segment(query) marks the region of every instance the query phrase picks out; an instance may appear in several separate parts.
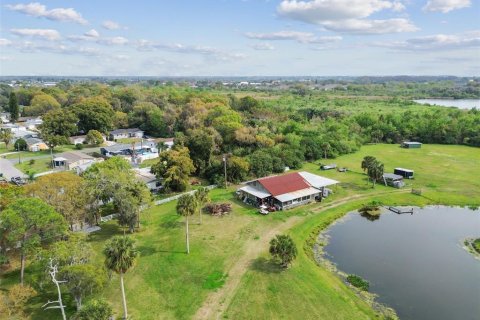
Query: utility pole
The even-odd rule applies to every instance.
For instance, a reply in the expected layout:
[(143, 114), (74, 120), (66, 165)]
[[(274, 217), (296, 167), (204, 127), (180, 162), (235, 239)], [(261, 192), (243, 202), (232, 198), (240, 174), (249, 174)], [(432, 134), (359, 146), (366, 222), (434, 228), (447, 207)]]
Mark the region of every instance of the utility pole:
[(225, 153), (223, 156), (224, 167), (225, 183), (225, 189), (227, 189), (227, 170), (226, 166), (227, 156)]

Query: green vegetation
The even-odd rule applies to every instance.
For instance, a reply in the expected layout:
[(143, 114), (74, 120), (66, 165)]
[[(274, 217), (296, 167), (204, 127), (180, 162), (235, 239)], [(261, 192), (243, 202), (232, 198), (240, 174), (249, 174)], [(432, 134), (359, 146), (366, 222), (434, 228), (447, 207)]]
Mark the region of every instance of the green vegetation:
[[(204, 214), (201, 226), (194, 218), (190, 226), (191, 254), (185, 255), (184, 218), (177, 215), (176, 201), (148, 209), (141, 214), (141, 227), (132, 236), (140, 253), (136, 266), (125, 275), (125, 287), (130, 316), (148, 319), (191, 319), (212, 293), (233, 292), (220, 309), (230, 319), (249, 319), (253, 313), (259, 318), (327, 318), (332, 314), (349, 319), (370, 319), (376, 317), (375, 312), (336, 276), (313, 260), (311, 248), (319, 231), (344, 214), (374, 200), (389, 205), (423, 205), (439, 203), (450, 205), (480, 205), (479, 182), (469, 177), (480, 174), (478, 166), (473, 165), (480, 160), (476, 149), (463, 146), (424, 145), (421, 149), (403, 149), (393, 145), (368, 145), (358, 153), (342, 156), (335, 160), (337, 164), (352, 169), (346, 173), (330, 170), (321, 172), (316, 163), (306, 163), (302, 169), (327, 176), (343, 182), (334, 189), (335, 193), (320, 204), (313, 204), (264, 216), (259, 215), (255, 209), (233, 199), (233, 189), (214, 189), (209, 193), (212, 203), (232, 202), (232, 212), (220, 218)], [(388, 172), (399, 166), (415, 169), (415, 178), (405, 190), (399, 190), (379, 184), (375, 190), (367, 183), (367, 176), (362, 172), (360, 164), (364, 156), (375, 154), (385, 165)], [(277, 234), (288, 234), (298, 248), (296, 260), (286, 271), (268, 258), (268, 242)], [(89, 242), (94, 247), (93, 263), (103, 264), (102, 251), (107, 240), (113, 236), (124, 234), (122, 229), (115, 221), (101, 224), (102, 230), (89, 235)], [(111, 303), (117, 316), (122, 314), (122, 302), (118, 275), (114, 274), (103, 290), (93, 297), (102, 297)], [(33, 312), (32, 319), (42, 319), (49, 316), (56, 317), (58, 311), (44, 311), (39, 307), (53, 297), (52, 292), (43, 290), (30, 302), (28, 312)], [(15, 260), (12, 256), (12, 267), (2, 275), (1, 288), (8, 288), (19, 280)], [(71, 315), (75, 311), (75, 301), (65, 289), (64, 297)], [(36, 271), (29, 266), (26, 270), (27, 284), (35, 279)], [(410, 186), (423, 190), (421, 197), (410, 193)], [(230, 283), (240, 276), (238, 285), (232, 289)], [(246, 263), (242, 268), (233, 268), (238, 264)], [(248, 251), (254, 254), (245, 256)]]
[(278, 235), (270, 241), (270, 247), (269, 251), (273, 258), (280, 260), (282, 267), (287, 268), (293, 261), (297, 255), (297, 249), (295, 244), (291, 238), (287, 235)]
[(349, 283), (355, 287), (361, 289), (359, 290), (368, 291), (369, 289), (369, 282), (365, 280), (359, 276), (357, 275), (351, 274), (349, 275), (348, 275), (346, 279)]
[(478, 238), (472, 241), (472, 246), (477, 252), (478, 253), (480, 254), (480, 238)]
[[(8, 111), (7, 100), (12, 96), (23, 107), (22, 115), (41, 115), (44, 121), (39, 131), (50, 148), (57, 152), (72, 150), (75, 146), (62, 146), (70, 135), (89, 132), (89, 143), (98, 144), (102, 134), (113, 128), (138, 127), (153, 137), (175, 138), (174, 149), (161, 152), (159, 159), (145, 162), (163, 182), (166, 192), (181, 192), (194, 188), (189, 184), (192, 178), (221, 185), (241, 182), (254, 177), (302, 169), (340, 181), (333, 194), (321, 202), (263, 216), (234, 198), (234, 187), (210, 191), (212, 204), (227, 203), (232, 205), (230, 214), (219, 217), (201, 214), (200, 208), (208, 201), (208, 193), (203, 188), (194, 196), (183, 196), (177, 201), (150, 208), (150, 195), (144, 184), (136, 180), (127, 162), (116, 157), (95, 165), (78, 178), (66, 173), (49, 175), (22, 189), (1, 187), (1, 196), (0, 249), (20, 240), (22, 248), (2, 253), (0, 261), (6, 262), (0, 289), (14, 293), (19, 277), (36, 290), (25, 293), (20, 312), (31, 313), (33, 319), (55, 318), (59, 310), (42, 310), (40, 306), (56, 297), (55, 287), (45, 282), (45, 262), (64, 255), (78, 262), (71, 267), (59, 263), (60, 274), (71, 281), (61, 287), (68, 314), (82, 320), (82, 304), (105, 319), (112, 312), (102, 299), (112, 303), (113, 314), (148, 319), (216, 318), (221, 315), (233, 319), (317, 318), (368, 319), (383, 317), (336, 276), (314, 261), (312, 249), (319, 231), (346, 213), (366, 203), (369, 214), (380, 202), (390, 205), (409, 204), (480, 205), (480, 181), (471, 178), (480, 176), (479, 157), (480, 135), (480, 111), (420, 106), (408, 100), (413, 97), (447, 95), (456, 96), (478, 96), (478, 83), (404, 83), (396, 81), (379, 84), (373, 80), (371, 84), (358, 82), (341, 83), (332, 91), (313, 90), (300, 83), (290, 84), (287, 90), (246, 91), (219, 87), (197, 90), (181, 85), (161, 85), (153, 80), (127, 86), (121, 81), (106, 84), (87, 82), (63, 82), (54, 88), (23, 87), (14, 89), (0, 85), (1, 106)], [(72, 245), (72, 233), (64, 231), (86, 221), (95, 222), (105, 213), (118, 213), (118, 220), (102, 223), (101, 230), (88, 236), (89, 256), (80, 259), (66, 248), (86, 246), (85, 241)], [(415, 179), (406, 181), (406, 188), (399, 190), (376, 183), (384, 172), (392, 172), (396, 166), (415, 170)], [(22, 152), (21, 158), (35, 157), (16, 166), (25, 172), (41, 172), (49, 169), (50, 151)], [(55, 225), (42, 225), (42, 230), (14, 217), (25, 216), (26, 211), (51, 216), (63, 230), (55, 232)], [(397, 144), (403, 140), (418, 140), (424, 143), (421, 149), (401, 149)], [(319, 161), (345, 167), (348, 171), (320, 171)], [(104, 285), (101, 277), (105, 258), (102, 251), (107, 255), (107, 268), (113, 271), (110, 281)], [(56, 237), (55, 244), (44, 237), (48, 230)], [(19, 206), (18, 202), (31, 200), (39, 203)], [(352, 283), (365, 287), (357, 278), (351, 278)], [(420, 195), (410, 194), (411, 189), (421, 190)], [(132, 233), (127, 239), (123, 235), (127, 229)], [(184, 249), (185, 236), (187, 241), (187, 256)], [(40, 259), (32, 259), (38, 250)], [(9, 296), (2, 301), (14, 301)]]

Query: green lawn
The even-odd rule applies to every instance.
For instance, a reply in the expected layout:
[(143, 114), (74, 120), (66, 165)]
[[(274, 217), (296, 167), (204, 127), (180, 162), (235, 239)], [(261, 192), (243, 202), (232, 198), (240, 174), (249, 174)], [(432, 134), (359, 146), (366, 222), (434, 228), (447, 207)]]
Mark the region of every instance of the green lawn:
[[(41, 151), (34, 152), (26, 151), (22, 151), (21, 153), (21, 158), (34, 157), (49, 156), (50, 154), (50, 150), (43, 150)], [(54, 148), (53, 153), (58, 153), (75, 150), (75, 145), (61, 145), (63, 146), (58, 146)], [(5, 158), (9, 159), (18, 158), (18, 154), (10, 154), (5, 156)], [(14, 152), (13, 148), (10, 152)]]
[[(203, 224), (197, 225), (198, 217), (191, 218), (191, 255), (185, 255), (184, 219), (176, 215), (174, 202), (152, 208), (142, 213), (141, 231), (133, 235), (136, 240), (141, 253), (137, 266), (126, 274), (127, 303), (133, 319), (191, 319), (212, 293), (229, 287), (233, 278), (232, 269), (252, 246), (257, 249), (253, 258), (242, 271), (239, 282), (228, 301), (221, 300), (224, 319), (371, 319), (376, 317), (376, 313), (334, 274), (314, 262), (311, 257), (311, 243), (322, 227), (326, 227), (335, 219), (373, 199), (389, 204), (422, 205), (438, 203), (453, 205), (480, 205), (480, 183), (476, 177), (480, 176), (480, 149), (457, 146), (424, 145), (420, 150), (401, 149), (394, 145), (374, 145), (363, 147), (359, 153), (344, 156), (328, 162), (351, 168), (351, 172), (320, 171), (317, 164), (306, 164), (303, 169), (339, 180), (342, 184), (334, 188), (335, 194), (322, 203), (304, 206), (289, 211), (273, 213), (267, 216), (260, 216), (256, 210), (233, 199), (234, 190), (214, 189), (211, 194), (213, 202), (228, 201), (233, 202), (233, 212), (229, 215), (221, 218), (204, 215)], [(393, 188), (379, 185), (373, 190), (359, 169), (361, 159), (366, 155), (372, 155), (384, 162), (388, 171), (398, 166), (414, 169), (416, 177), (402, 194)], [(293, 238), (299, 250), (298, 256), (292, 267), (287, 270), (281, 270), (271, 262), (268, 253), (268, 243), (271, 230), (279, 230), (283, 227)], [(98, 254), (95, 258), (100, 266), (103, 261), (101, 251), (106, 240), (115, 234), (123, 234), (114, 221), (102, 225), (102, 230), (89, 237)], [(117, 316), (121, 316), (121, 298), (118, 278), (115, 274), (101, 295), (113, 304)], [(30, 304), (34, 319), (55, 318), (59, 310), (45, 312), (39, 308), (51, 295), (41, 295)], [(1, 276), (0, 290), (6, 288), (18, 279), (18, 271), (14, 270)], [(335, 208), (321, 209), (335, 201), (342, 201), (345, 197), (365, 197), (348, 201)], [(411, 187), (423, 189), (423, 196), (412, 195), (408, 192)], [(71, 311), (73, 302), (65, 295)]]
[(36, 159), (35, 158), (33, 163), (29, 160), (21, 161), (23, 162), (19, 164), (15, 164), (15, 167), (21, 171), (27, 174), (29, 173), (33, 173), (35, 174), (52, 170), (52, 164), (51, 159), (52, 158), (48, 157), (46, 158), (42, 158)]

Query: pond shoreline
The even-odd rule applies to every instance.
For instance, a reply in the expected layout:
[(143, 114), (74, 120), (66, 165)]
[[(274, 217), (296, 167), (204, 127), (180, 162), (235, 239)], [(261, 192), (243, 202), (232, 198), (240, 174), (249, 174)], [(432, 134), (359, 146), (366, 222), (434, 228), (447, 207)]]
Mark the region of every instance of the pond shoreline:
[[(355, 233), (352, 233), (352, 226), (361, 226), (366, 224), (358, 224), (362, 217), (371, 221), (357, 210), (347, 212), (328, 225), (321, 228), (317, 228), (315, 237), (312, 231), (312, 238), (317, 240), (310, 242), (310, 248), (315, 262), (320, 266), (325, 268), (339, 277), (345, 285), (352, 289), (355, 294), (367, 303), (377, 312), (382, 316), (386, 318), (399, 319), (398, 311), (402, 314), (402, 319), (405, 314), (405, 307), (411, 306), (405, 303), (407, 300), (401, 295), (398, 296), (401, 302), (403, 298), (403, 304), (396, 303), (397, 296), (393, 296), (394, 299), (392, 300), (392, 294), (388, 294), (384, 297), (385, 291), (385, 282), (382, 282), (382, 276), (372, 276), (371, 271), (368, 276), (362, 270), (362, 266), (360, 269), (351, 267), (351, 263), (357, 263), (362, 260), (352, 258), (344, 259), (350, 255), (348, 241), (356, 239)], [(413, 220), (409, 219), (410, 223), (402, 224), (404, 228), (410, 226), (425, 222), (432, 217), (432, 214), (437, 214), (437, 210), (453, 210), (466, 209), (473, 210), (478, 212), (476, 207), (465, 206), (443, 205), (410, 206), (402, 206), (409, 209), (421, 210), (417, 214), (417, 218)], [(365, 277), (366, 280), (375, 282), (384, 284), (383, 290), (373, 289), (375, 293), (362, 291), (348, 283), (347, 278), (348, 274), (359, 274)], [(480, 260), (480, 255), (473, 246), (473, 243), (477, 238), (457, 238), (456, 244), (450, 243), (446, 248), (451, 248), (444, 254), (450, 254), (453, 245), (458, 248), (458, 244), (465, 250), (469, 252), (476, 260)], [(392, 216), (398, 216), (389, 212), (386, 208), (382, 208), (380, 216), (386, 214), (390, 215), (390, 219), (385, 220), (384, 223), (374, 227), (375, 228), (380, 227), (380, 230), (384, 230), (377, 234), (377, 232), (371, 234), (383, 235), (383, 237), (378, 239), (384, 239), (385, 234), (390, 237), (388, 233), (392, 225)], [(360, 248), (364, 248), (365, 244), (369, 244), (368, 240), (361, 242), (360, 246), (352, 246), (351, 250), (353, 250), (358, 254)], [(467, 231), (471, 234), (476, 235), (475, 229), (468, 228), (466, 229), (457, 229), (456, 236), (459, 236), (463, 231)], [(337, 239), (334, 243), (334, 247), (341, 248), (342, 251), (331, 251), (331, 248), (327, 249), (333, 239)], [(414, 313), (407, 313), (409, 317), (423, 313), (422, 307), (418, 306), (418, 310)], [(341, 223), (345, 223), (352, 219), (356, 220), (351, 222), (349, 227), (346, 228), (342, 226), (333, 227)], [(439, 211), (438, 214), (447, 215), (453, 213), (448, 211)], [(397, 311), (388, 305), (394, 301), (395, 308), (399, 308)], [(348, 232), (348, 238), (341, 237), (342, 233)], [(361, 229), (355, 228), (364, 232), (372, 229), (366, 229), (363, 226)], [(397, 266), (397, 269), (392, 269), (392, 276), (399, 270)], [(340, 266), (347, 267), (343, 270), (339, 270)], [(431, 282), (426, 281), (426, 286), (431, 285)], [(396, 286), (391, 286), (394, 293)], [(426, 303), (431, 302), (427, 297)], [(428, 264), (430, 260), (423, 260)], [(368, 269), (375, 273), (375, 269)], [(407, 228), (398, 230), (411, 230)], [(467, 258), (468, 265), (471, 265), (471, 261), (470, 263)], [(378, 302), (377, 298), (383, 301), (382, 302)], [(457, 303), (451, 306), (459, 306)], [(393, 224), (394, 228), (398, 222)], [(395, 239), (395, 232), (392, 234)], [(463, 258), (457, 261), (464, 261)], [(389, 261), (396, 261), (394, 258)], [(471, 221), (462, 219), (461, 221)], [(369, 254), (368, 250), (364, 254)], [(343, 230), (341, 233), (337, 230)], [(438, 221), (445, 220), (443, 218)], [(457, 251), (452, 251), (459, 253), (457, 248)], [(470, 307), (472, 307), (470, 299)], [(475, 219), (475, 224), (478, 222)], [(332, 231), (332, 228), (337, 231)], [(414, 258), (414, 261), (419, 259)], [(331, 239), (334, 235), (336, 237)], [(475, 308), (471, 310), (476, 310), (476, 306)], [(428, 246), (423, 248), (429, 248)], [(408, 277), (405, 279), (408, 281)], [(388, 241), (386, 243), (388, 246)]]
[[(347, 213), (334, 221), (321, 231), (316, 238), (316, 241), (311, 248), (313, 252), (313, 257), (316, 263), (334, 274), (340, 278), (344, 284), (348, 286), (358, 297), (367, 303), (370, 307), (381, 315), (388, 319), (397, 320), (399, 318), (395, 310), (391, 307), (375, 300), (379, 295), (368, 291), (364, 291), (354, 286), (347, 281), (348, 274), (338, 269), (336, 264), (326, 257), (326, 252), (322, 249), (329, 243), (330, 237), (327, 233), (331, 227), (338, 223), (346, 221), (350, 218), (349, 214), (352, 213), (361, 214), (358, 210)], [(380, 215), (384, 212), (381, 209)]]

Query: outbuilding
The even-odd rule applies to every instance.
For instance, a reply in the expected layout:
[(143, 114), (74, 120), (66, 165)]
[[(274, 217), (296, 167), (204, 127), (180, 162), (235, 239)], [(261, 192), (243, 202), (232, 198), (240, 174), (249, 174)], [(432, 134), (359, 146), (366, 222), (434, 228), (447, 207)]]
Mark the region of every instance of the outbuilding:
[(405, 186), (405, 184), (403, 180), (403, 176), (396, 174), (389, 173), (385, 173), (383, 176), (383, 181), (384, 179), (385, 186), (391, 186), (397, 188), (401, 188)]
[(414, 177), (414, 171), (409, 169), (401, 168), (395, 168), (394, 170), (394, 174), (402, 176), (404, 178), (409, 179), (413, 179)]
[(404, 141), (401, 146), (404, 148), (412, 149), (415, 148), (421, 148), (422, 144), (423, 143), (417, 142), (412, 142)]

